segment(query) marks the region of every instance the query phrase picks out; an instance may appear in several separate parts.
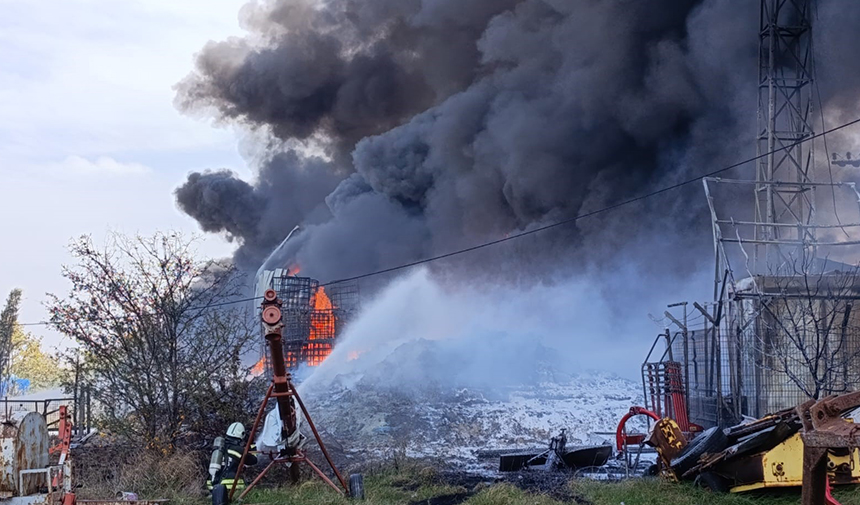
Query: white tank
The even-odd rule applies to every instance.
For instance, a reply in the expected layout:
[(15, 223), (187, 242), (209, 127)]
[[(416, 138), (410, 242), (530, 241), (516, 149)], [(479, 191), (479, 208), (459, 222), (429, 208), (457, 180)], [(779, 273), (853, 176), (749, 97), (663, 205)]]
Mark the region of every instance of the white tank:
[[(46, 423), (41, 413), (20, 411), (12, 413), (10, 417), (0, 423), (0, 496), (19, 496), (19, 471), (27, 469), (41, 469), (49, 466), (49, 437)], [(42, 474), (31, 474), (23, 476), (23, 495), (38, 493), (40, 487), (46, 486), (46, 476)]]

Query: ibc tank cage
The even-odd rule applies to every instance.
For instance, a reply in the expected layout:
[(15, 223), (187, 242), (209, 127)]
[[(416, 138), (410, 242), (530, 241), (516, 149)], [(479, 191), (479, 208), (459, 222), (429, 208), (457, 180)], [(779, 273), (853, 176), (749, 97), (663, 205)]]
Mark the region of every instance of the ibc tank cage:
[[(270, 288), (276, 291), (282, 303), (283, 339), (285, 363), (288, 370), (295, 370), (302, 365), (319, 366), (332, 351), (337, 340), (345, 327), (358, 311), (359, 307), (360, 292), (357, 281), (342, 282), (321, 286), (317, 279), (293, 275), (287, 268), (264, 272), (262, 286), (263, 290)], [(266, 343), (262, 340), (262, 357), (267, 360)], [(270, 375), (270, 367), (267, 362), (266, 371)]]

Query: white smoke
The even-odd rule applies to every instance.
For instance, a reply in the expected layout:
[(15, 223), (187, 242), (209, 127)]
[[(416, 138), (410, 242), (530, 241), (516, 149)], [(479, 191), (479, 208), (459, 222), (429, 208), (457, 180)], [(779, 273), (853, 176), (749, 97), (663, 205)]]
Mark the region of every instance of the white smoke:
[[(683, 292), (702, 292), (702, 284), (674, 285), (674, 289), (653, 289), (663, 283), (635, 272), (593, 273), (567, 278), (550, 285), (543, 283), (520, 289), (492, 284), (464, 285), (441, 281), (422, 268), (394, 281), (366, 306), (358, 318), (347, 327), (331, 355), (303, 382), (303, 387), (312, 390), (337, 382), (340, 387), (360, 382), (376, 386), (407, 390), (460, 387), (492, 389), (498, 386), (532, 384), (555, 379), (547, 374), (568, 376), (590, 370), (608, 371), (629, 378), (637, 377), (640, 365), (654, 337), (661, 330), (647, 318), (649, 310), (661, 315), (667, 303), (680, 300), (660, 298), (681, 296)], [(594, 286), (614, 282), (615, 288), (597, 291)]]

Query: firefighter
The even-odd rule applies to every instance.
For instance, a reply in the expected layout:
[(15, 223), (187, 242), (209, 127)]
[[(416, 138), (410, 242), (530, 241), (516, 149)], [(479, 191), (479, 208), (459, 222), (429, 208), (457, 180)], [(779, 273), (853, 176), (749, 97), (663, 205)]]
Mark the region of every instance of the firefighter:
[[(235, 481), (235, 486), (238, 491), (244, 489), (245, 483), (241, 477), (236, 481), (236, 473), (246, 444), (244, 426), (238, 422), (234, 422), (228, 428), (224, 437), (216, 438), (209, 468), (210, 478), (207, 482), (207, 487), (212, 492), (213, 504), (217, 505), (226, 502), (226, 495), (233, 486)], [(246, 455), (244, 465), (249, 467), (257, 464), (257, 457), (250, 452)], [(251, 451), (257, 450), (252, 444)]]

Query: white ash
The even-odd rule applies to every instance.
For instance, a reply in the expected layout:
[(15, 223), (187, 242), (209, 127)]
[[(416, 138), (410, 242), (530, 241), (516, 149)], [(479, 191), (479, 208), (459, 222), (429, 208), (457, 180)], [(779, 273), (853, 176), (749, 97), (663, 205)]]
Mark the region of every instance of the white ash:
[[(398, 455), (423, 458), (439, 458), (457, 466), (478, 468), (477, 452), (483, 450), (542, 447), (563, 428), (567, 430), (568, 445), (588, 445), (605, 442), (608, 438), (595, 433), (614, 431), (620, 418), (634, 405), (641, 404), (640, 385), (615, 375), (602, 372), (563, 374), (546, 367), (536, 371), (534, 383), (501, 384), (496, 387), (455, 387), (427, 381), (418, 385), (382, 379), (390, 373), (396, 375), (399, 361), (395, 352), (390, 361), (381, 363), (374, 374), (336, 375), (333, 380), (302, 388), (305, 400), (316, 423), (348, 452), (357, 456), (383, 458)], [(422, 341), (414, 344), (428, 350), (438, 343)], [(491, 467), (498, 462), (484, 463)]]

